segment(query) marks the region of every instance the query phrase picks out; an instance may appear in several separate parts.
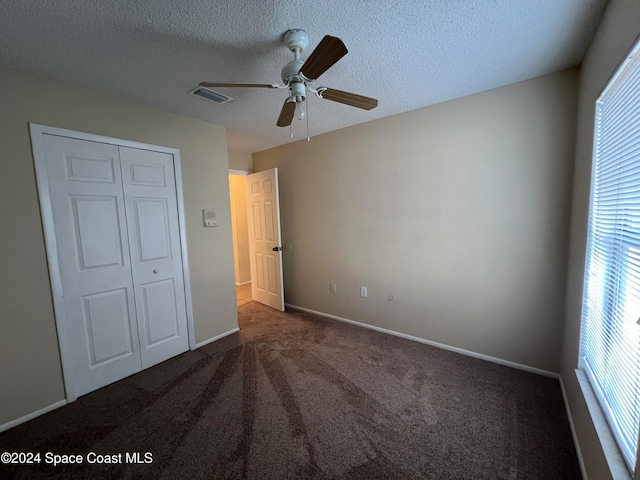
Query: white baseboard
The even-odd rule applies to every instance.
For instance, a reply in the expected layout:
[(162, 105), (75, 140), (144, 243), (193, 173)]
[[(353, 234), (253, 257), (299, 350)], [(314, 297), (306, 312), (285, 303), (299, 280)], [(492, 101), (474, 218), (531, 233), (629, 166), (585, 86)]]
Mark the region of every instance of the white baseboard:
[(468, 356), (488, 361), (506, 366), (556, 379), (560, 378), (559, 374), (545, 370), (478, 353), (410, 335), (379, 327), (352, 320), (321, 312), (290, 304), (285, 304), (285, 306), (321, 316), (348, 323), (414, 341)]
[(12, 428), (35, 418), (56, 409), (61, 407), (67, 404), (67, 400), (64, 399), (46, 407), (19, 418), (11, 421), (0, 426), (0, 432), (8, 430)]
[(578, 459), (581, 472), (583, 480), (588, 480), (586, 469), (581, 451), (576, 432), (575, 427), (571, 413), (570, 408), (563, 381), (561, 375), (559, 378), (561, 390), (566, 412), (569, 421), (570, 429), (572, 435), (573, 441)]
[(241, 286), (246, 285), (251, 283), (251, 280), (244, 282), (237, 283), (239, 282), (235, 282), (236, 286)]
[(235, 333), (239, 331), (239, 330), (238, 326), (228, 331), (216, 336), (204, 341), (197, 344), (196, 344), (195, 348), (199, 348), (229, 335)]

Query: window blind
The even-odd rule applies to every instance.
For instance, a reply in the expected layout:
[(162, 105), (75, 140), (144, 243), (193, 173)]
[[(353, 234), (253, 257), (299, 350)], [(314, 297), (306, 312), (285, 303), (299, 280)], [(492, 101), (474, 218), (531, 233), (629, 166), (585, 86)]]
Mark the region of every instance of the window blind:
[(632, 471), (635, 466), (640, 418), (640, 281), (640, 56), (637, 46), (620, 67), (597, 101), (594, 146), (594, 157), (584, 290), (580, 364), (591, 384), (627, 464)]

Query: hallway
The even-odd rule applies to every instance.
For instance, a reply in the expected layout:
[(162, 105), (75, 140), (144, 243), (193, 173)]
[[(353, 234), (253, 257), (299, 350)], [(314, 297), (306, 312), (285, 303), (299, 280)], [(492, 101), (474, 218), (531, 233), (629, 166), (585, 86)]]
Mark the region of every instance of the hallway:
[(237, 303), (238, 308), (243, 305), (252, 301), (251, 283), (240, 286), (236, 285)]

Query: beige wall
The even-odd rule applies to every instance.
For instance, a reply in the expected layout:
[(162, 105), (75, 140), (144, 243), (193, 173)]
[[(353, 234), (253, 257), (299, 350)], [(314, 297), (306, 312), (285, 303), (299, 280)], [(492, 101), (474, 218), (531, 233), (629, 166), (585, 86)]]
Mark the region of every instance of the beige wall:
[[(292, 242), (293, 250), (284, 252), (285, 302), (557, 373), (559, 366), (565, 287), (566, 251), (575, 124), (577, 70), (573, 69), (311, 138), (253, 154), (254, 171), (279, 167), (283, 242)], [(359, 297), (359, 286), (368, 286), (368, 299)], [(337, 283), (337, 293), (329, 294), (329, 282)]]
[(610, 0), (596, 35), (584, 59), (580, 72), (578, 118), (573, 190), (572, 215), (565, 325), (561, 372), (585, 465), (590, 479), (606, 480), (611, 478), (604, 456), (574, 372), (578, 360), (587, 229), (590, 192), (595, 102), (608, 79), (640, 33), (640, 2), (627, 0)]
[[(59, 354), (28, 127), (30, 122), (180, 149), (184, 192), (187, 238), (195, 327), (196, 341), (201, 342), (237, 326), (237, 312), (235, 304), (227, 155), (225, 130), (221, 127), (159, 111), (126, 101), (0, 67), (0, 197), (1, 201), (0, 260), (0, 425), (48, 406), (65, 398)], [(215, 208), (220, 222), (219, 228), (202, 228), (202, 208)]]
[(245, 171), (252, 172), (253, 170), (252, 156), (251, 153), (241, 152), (232, 150), (228, 150), (228, 164), (230, 169), (240, 170)]
[(251, 281), (249, 247), (248, 242), (249, 240), (247, 218), (246, 197), (246, 177), (239, 175), (229, 175), (231, 203), (232, 224), (234, 256), (235, 276), (236, 283), (240, 284), (244, 284)]

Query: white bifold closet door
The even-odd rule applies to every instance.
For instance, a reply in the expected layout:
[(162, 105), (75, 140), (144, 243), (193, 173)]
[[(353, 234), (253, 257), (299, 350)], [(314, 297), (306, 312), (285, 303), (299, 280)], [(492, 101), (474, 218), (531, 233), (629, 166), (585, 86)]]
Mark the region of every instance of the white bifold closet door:
[(83, 395), (185, 351), (189, 347), (173, 159), (171, 154), (44, 134), (44, 145), (48, 182), (64, 301), (68, 355), (71, 360), (71, 372), (65, 371), (65, 376), (71, 375), (76, 397)]

